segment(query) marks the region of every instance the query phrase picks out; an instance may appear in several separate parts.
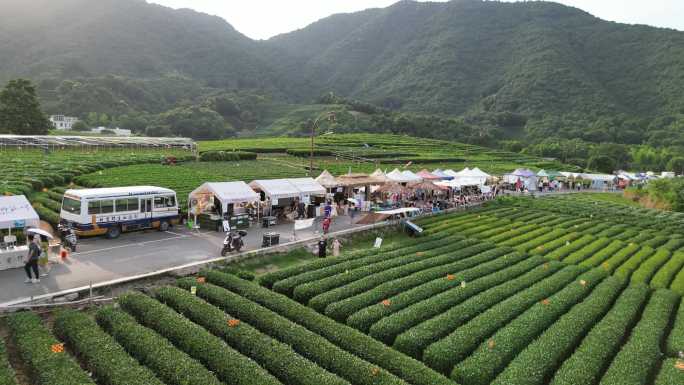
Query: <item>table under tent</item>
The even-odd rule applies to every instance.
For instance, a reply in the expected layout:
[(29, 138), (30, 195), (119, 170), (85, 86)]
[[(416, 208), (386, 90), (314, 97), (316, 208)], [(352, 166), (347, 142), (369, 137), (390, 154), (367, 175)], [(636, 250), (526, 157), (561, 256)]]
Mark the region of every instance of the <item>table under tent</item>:
[(336, 178), (339, 188), (342, 188), (343, 197), (356, 205), (362, 211), (370, 211), (370, 198), (373, 187), (381, 186), (386, 183), (386, 178), (364, 174), (360, 174), (350, 174), (339, 176)]
[(515, 189), (521, 190), (522, 189), (526, 189), (529, 191), (536, 191), (538, 184), (538, 179), (536, 174), (532, 171), (528, 169), (517, 169), (510, 173), (504, 175), (504, 182), (511, 185)]
[(245, 228), (250, 226), (250, 220), (256, 220), (258, 215), (259, 195), (244, 182), (240, 181), (232, 182), (206, 182), (189, 194), (188, 204), (189, 208), (188, 212), (189, 218), (194, 224), (204, 228), (208, 228), (223, 231), (223, 219), (229, 220), (231, 228)]
[(264, 226), (271, 226), (276, 224), (278, 218), (282, 218), (288, 216), (292, 216), (292, 219), (304, 217), (309, 218), (314, 218), (323, 215), (323, 207), (325, 202), (326, 192), (326, 188), (312, 178), (294, 178), (288, 179), (256, 180), (251, 182), (250, 187), (260, 194), (260, 201), (262, 202), (264, 218)]
[(19, 246), (17, 242), (24, 239), (24, 230), (28, 228), (39, 228), (40, 220), (38, 215), (25, 196), (21, 195), (15, 196), (0, 196), (0, 235), (2, 235), (0, 246), (0, 270), (4, 270), (24, 266), (24, 259), (28, 253), (28, 246), (24, 244)]

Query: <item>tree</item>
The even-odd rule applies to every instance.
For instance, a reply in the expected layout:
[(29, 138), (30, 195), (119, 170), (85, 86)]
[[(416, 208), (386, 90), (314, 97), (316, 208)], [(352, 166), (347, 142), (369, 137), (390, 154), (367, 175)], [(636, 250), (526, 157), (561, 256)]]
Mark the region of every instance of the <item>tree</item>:
[(674, 157), (668, 162), (667, 167), (667, 169), (676, 173), (679, 175), (684, 174), (684, 157)]
[(605, 173), (612, 173), (615, 169), (616, 163), (615, 159), (605, 155), (598, 155), (590, 158), (587, 163), (587, 168)]
[(6, 132), (21, 135), (46, 135), (52, 126), (50, 122), (42, 111), (37, 97), (35, 88), (29, 80), (23, 79), (10, 80), (0, 94), (0, 132)]
[(79, 120), (72, 125), (72, 130), (77, 131), (88, 131), (89, 129), (88, 125), (84, 122)]

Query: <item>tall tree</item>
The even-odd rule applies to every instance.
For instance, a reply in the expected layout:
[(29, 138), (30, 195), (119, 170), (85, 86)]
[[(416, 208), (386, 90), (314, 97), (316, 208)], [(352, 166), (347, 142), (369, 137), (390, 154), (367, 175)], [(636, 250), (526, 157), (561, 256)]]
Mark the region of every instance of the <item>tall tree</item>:
[(4, 132), (22, 135), (46, 135), (51, 126), (50, 122), (41, 110), (37, 97), (35, 88), (29, 80), (23, 79), (16, 79), (10, 81), (0, 93), (0, 132)]

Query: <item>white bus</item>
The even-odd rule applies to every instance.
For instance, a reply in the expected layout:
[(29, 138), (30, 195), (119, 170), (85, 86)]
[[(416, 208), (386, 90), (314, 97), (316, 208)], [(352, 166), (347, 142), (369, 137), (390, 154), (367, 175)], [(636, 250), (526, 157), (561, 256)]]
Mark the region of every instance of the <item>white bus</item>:
[(135, 230), (156, 228), (162, 231), (167, 231), (170, 226), (179, 223), (180, 218), (176, 194), (173, 190), (150, 186), (136, 186), (130, 187), (67, 190), (64, 195), (60, 216), (60, 221), (72, 227), (79, 236), (88, 236), (105, 235), (109, 238), (117, 238), (122, 232)]

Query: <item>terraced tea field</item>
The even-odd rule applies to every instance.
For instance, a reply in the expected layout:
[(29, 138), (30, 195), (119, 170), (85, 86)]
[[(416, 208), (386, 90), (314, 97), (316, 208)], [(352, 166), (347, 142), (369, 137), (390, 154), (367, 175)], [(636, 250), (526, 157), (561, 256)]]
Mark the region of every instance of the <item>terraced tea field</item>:
[[(141, 293), (135, 291), (121, 296), (115, 305), (82, 311), (62, 310), (43, 318), (30, 312), (7, 316), (0, 337), (0, 384), (15, 384), (15, 378), (34, 377), (39, 384), (417, 384), (526, 384), (569, 384), (672, 385), (684, 383), (684, 363), (677, 355), (684, 350), (684, 237), (660, 226), (664, 223), (677, 227), (678, 215), (639, 210), (629, 215), (628, 207), (583, 195), (535, 199), (508, 199), (477, 210), (421, 219), (426, 235), (394, 242), (379, 249), (364, 249), (283, 269), (260, 276), (257, 283), (244, 280), (219, 268)], [(19, 355), (8, 365), (2, 342)], [(638, 217), (651, 218), (641, 225), (632, 222)]]

